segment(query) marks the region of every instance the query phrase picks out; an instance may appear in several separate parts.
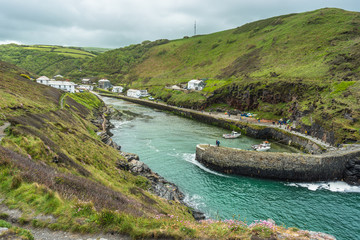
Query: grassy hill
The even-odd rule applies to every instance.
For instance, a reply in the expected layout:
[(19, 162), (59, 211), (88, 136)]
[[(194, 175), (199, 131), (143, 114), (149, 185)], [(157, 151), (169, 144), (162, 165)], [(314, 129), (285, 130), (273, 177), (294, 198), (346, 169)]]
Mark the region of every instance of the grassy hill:
[[(183, 82), (193, 78), (201, 78), (242, 80), (246, 78), (271, 78), (276, 76), (285, 79), (302, 79), (321, 80), (325, 79), (340, 80), (356, 80), (359, 73), (359, 64), (358, 60), (359, 50), (359, 40), (360, 14), (356, 12), (350, 12), (339, 9), (328, 8), (299, 14), (293, 14), (275, 17), (246, 24), (238, 28), (216, 33), (170, 41), (164, 44), (149, 46), (149, 42), (107, 52), (91, 60), (92, 64), (84, 66), (84, 70), (92, 70), (96, 64), (100, 65), (112, 58), (112, 65), (106, 68), (98, 67), (96, 71), (114, 75), (114, 80), (130, 81), (135, 85), (162, 85)], [(122, 61), (129, 52), (130, 48), (137, 49), (137, 55), (133, 54), (135, 61)], [(125, 74), (119, 75), (119, 69), (130, 68)]]
[(80, 75), (81, 66), (87, 59), (95, 57), (95, 53), (84, 50), (80, 48), (43, 45), (23, 45), (9, 44), (7, 45), (0, 45), (0, 60), (14, 64), (38, 75), (46, 75), (50, 77), (59, 74), (69, 76), (69, 72), (73, 72), (73, 76)]
[[(123, 48), (110, 50), (95, 56), (89, 52), (82, 52), (78, 49), (49, 46), (22, 46), (10, 45), (0, 46), (0, 58), (42, 75), (50, 75), (61, 74), (77, 80), (81, 77), (109, 78), (114, 84), (123, 84), (133, 88), (147, 88), (154, 96), (174, 105), (207, 110), (231, 110), (256, 112), (259, 117), (274, 120), (287, 117), (292, 120), (298, 131), (309, 132), (314, 136), (332, 143), (355, 142), (360, 139), (360, 112), (357, 106), (359, 102), (360, 52), (360, 13), (331, 8), (326, 8), (309, 12), (279, 16), (254, 22), (232, 29), (207, 35), (201, 35), (170, 41), (165, 39), (133, 45)], [(206, 79), (207, 86), (203, 91), (187, 93), (165, 89), (166, 85), (184, 83), (194, 78)]]
[[(334, 144), (346, 142), (357, 142), (360, 138), (360, 118), (358, 106), (360, 84), (358, 80), (360, 76), (360, 13), (331, 8), (326, 8), (309, 12), (279, 16), (246, 24), (237, 28), (211, 34), (191, 37), (172, 41), (165, 41), (160, 44), (144, 43), (110, 51), (94, 58), (83, 66), (84, 72), (99, 73), (117, 83), (122, 83), (134, 88), (147, 88), (156, 98), (160, 98), (174, 105), (210, 110), (235, 110), (256, 112), (260, 118), (267, 118), (275, 121), (281, 118), (290, 118), (299, 132), (308, 132), (314, 136)], [(207, 79), (205, 89), (199, 92), (185, 93), (164, 88), (165, 85), (184, 83), (194, 78)]]
[[(169, 201), (149, 193), (149, 180), (143, 177), (117, 167), (120, 162), (126, 161), (115, 148), (103, 143), (96, 132), (100, 130), (92, 123), (104, 109), (103, 103), (96, 96), (89, 93), (70, 94), (35, 82), (29, 79), (30, 72), (0, 61), (0, 132), (2, 126), (12, 124), (5, 129), (5, 135), (0, 141), (0, 196), (2, 203), (20, 215), (17, 220), (25, 229), (28, 224), (38, 228), (46, 227), (51, 229), (84, 233), (92, 233), (107, 232), (130, 235), (133, 239), (148, 238), (183, 239), (197, 238), (236, 239), (264, 239), (273, 238), (279, 235), (304, 239), (315, 239), (318, 235), (294, 228), (284, 228), (267, 221), (260, 221), (249, 225), (236, 219), (223, 221), (207, 220), (199, 222), (194, 220), (187, 207), (176, 201)], [(0, 213), (0, 226), (11, 228), (6, 233), (0, 233), (0, 237), (19, 235), (24, 239), (34, 239), (28, 231), (14, 227), (4, 220), (9, 220), (13, 217), (6, 213)]]

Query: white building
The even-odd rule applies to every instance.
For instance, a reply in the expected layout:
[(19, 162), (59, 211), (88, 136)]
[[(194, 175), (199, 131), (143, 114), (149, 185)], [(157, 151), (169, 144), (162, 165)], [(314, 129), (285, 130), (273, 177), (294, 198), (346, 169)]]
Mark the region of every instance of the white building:
[(77, 88), (78, 89), (80, 90), (91, 91), (93, 90), (93, 86), (91, 85), (78, 85)]
[(36, 78), (37, 83), (43, 84), (49, 86), (69, 92), (74, 93), (75, 93), (75, 87), (77, 86), (75, 83), (67, 81), (59, 81), (51, 80), (47, 77), (46, 76), (42, 76), (37, 79)]
[(145, 97), (149, 95), (147, 91), (148, 90), (141, 90), (133, 89), (129, 89), (127, 92), (127, 96), (137, 98)]
[(188, 82), (187, 89), (200, 90), (202, 90), (205, 86), (206, 85), (204, 81), (200, 80), (194, 80), (196, 79), (192, 80), (191, 80)]
[(102, 79), (98, 81), (99, 87), (99, 88), (106, 89), (111, 88), (112, 86), (110, 81), (106, 79)]
[(75, 83), (66, 81), (49, 81), (47, 85), (48, 85), (55, 88), (72, 93), (75, 93), (75, 88), (77, 85)]
[(82, 84), (87, 85), (91, 84), (91, 80), (89, 79), (85, 78), (83, 79), (82, 80)]
[(38, 83), (48, 85), (48, 82), (51, 80), (49, 78), (45, 76), (42, 76), (36, 79), (37, 84)]
[(114, 86), (112, 90), (112, 92), (118, 93), (122, 93), (124, 88), (125, 87), (119, 86)]

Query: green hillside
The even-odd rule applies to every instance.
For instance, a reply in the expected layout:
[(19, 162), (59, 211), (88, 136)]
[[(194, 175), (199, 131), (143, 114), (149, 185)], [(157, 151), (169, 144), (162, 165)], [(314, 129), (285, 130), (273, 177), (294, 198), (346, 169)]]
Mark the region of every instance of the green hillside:
[[(275, 76), (285, 79), (292, 79), (296, 78), (318, 80), (328, 79), (335, 80), (356, 80), (359, 73), (359, 64), (358, 60), (359, 50), (358, 44), (359, 40), (360, 13), (328, 8), (299, 14), (284, 15), (246, 24), (238, 28), (206, 35), (198, 36), (171, 41), (165, 44), (148, 46), (149, 42), (107, 52), (91, 60), (92, 64), (86, 66), (83, 70), (94, 70), (94, 65), (103, 66), (95, 68), (97, 72), (113, 74), (114, 80), (132, 81), (134, 85), (162, 85), (183, 82), (193, 78), (225, 79), (240, 80), (247, 78), (270, 78)], [(127, 62), (126, 58), (130, 48), (137, 49), (136, 54), (130, 54), (135, 58)], [(110, 57), (112, 65), (105, 68), (105, 61), (109, 61)], [(130, 71), (118, 71), (128, 67)]]
[[(147, 88), (154, 96), (174, 105), (207, 110), (234, 110), (255, 112), (260, 117), (276, 121), (281, 118), (288, 118), (292, 120), (298, 131), (307, 132), (332, 144), (357, 142), (360, 138), (360, 112), (358, 108), (360, 83), (358, 80), (360, 76), (360, 13), (330, 8), (275, 17), (246, 24), (237, 28), (211, 34), (198, 36), (171, 41), (163, 41), (158, 44), (147, 42), (107, 52), (92, 59), (83, 66), (83, 70), (93, 75), (97, 73), (107, 77), (114, 83), (122, 83), (134, 88)], [(184, 83), (195, 78), (206, 79), (207, 87), (202, 91), (187, 93), (165, 89), (165, 85)]]
[(150, 180), (117, 166), (124, 164), (126, 160), (115, 148), (103, 143), (96, 132), (104, 128), (94, 124), (95, 120), (103, 119), (106, 107), (95, 95), (88, 93), (70, 94), (35, 82), (29, 79), (30, 73), (14, 66), (0, 61), (0, 196), (2, 205), (12, 210), (8, 213), (0, 212), (0, 226), (10, 230), (0, 233), (0, 238), (19, 239), (34, 239), (28, 231), (12, 226), (8, 221), (15, 221), (10, 212), (16, 212), (18, 216), (16, 221), (26, 229), (29, 224), (33, 227), (80, 233), (99, 233), (104, 232), (129, 235), (134, 239), (152, 238), (175, 239), (266, 239), (284, 235), (295, 238), (308, 239), (317, 239), (315, 234), (295, 228), (285, 228), (268, 221), (260, 221), (249, 225), (236, 219), (225, 221), (216, 220), (195, 221), (188, 208), (176, 200), (167, 200), (153, 195), (150, 191)]
[(75, 47), (67, 47), (43, 45), (30, 45), (32, 46), (24, 45), (9, 44), (7, 45), (0, 45), (0, 60), (14, 64), (38, 75), (46, 75), (50, 77), (60, 74), (67, 76), (69, 72), (73, 72), (76, 74), (81, 74), (81, 66), (87, 59), (95, 57), (95, 54)]
[[(298, 131), (307, 132), (332, 144), (357, 142), (360, 138), (360, 112), (357, 106), (359, 101), (360, 53), (360, 13), (331, 8), (326, 8), (309, 12), (279, 16), (246, 24), (237, 28), (211, 34), (188, 37), (176, 40), (161, 39), (153, 42), (148, 41), (122, 48), (107, 51), (97, 55), (74, 48), (65, 48), (50, 46), (28, 46), (6, 45), (0, 46), (0, 58), (38, 74), (52, 76), (60, 74), (78, 82), (81, 77), (108, 78), (114, 85), (123, 84), (130, 88), (147, 88), (153, 96), (174, 105), (211, 111), (249, 111), (257, 113), (259, 117), (276, 121), (281, 118), (287, 118), (293, 121)], [(206, 79), (206, 86), (205, 90), (188, 93), (166, 89), (166, 85), (185, 83), (194, 78)]]

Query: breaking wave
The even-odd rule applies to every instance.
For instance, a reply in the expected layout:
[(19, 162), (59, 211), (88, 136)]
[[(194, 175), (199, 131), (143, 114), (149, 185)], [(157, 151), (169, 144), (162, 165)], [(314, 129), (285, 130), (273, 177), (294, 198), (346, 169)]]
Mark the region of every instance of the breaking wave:
[(209, 169), (204, 166), (195, 159), (195, 154), (185, 153), (183, 155), (183, 159), (186, 161), (195, 165), (201, 169), (209, 173), (219, 176), (226, 177), (230, 177), (225, 175)]
[(360, 193), (360, 186), (352, 186), (344, 182), (340, 181), (336, 181), (334, 182), (328, 182), (308, 183), (295, 183), (285, 184), (288, 186), (299, 187), (303, 187), (308, 189), (312, 191), (325, 190), (327, 190), (333, 192), (343, 192), (350, 193), (348, 192)]

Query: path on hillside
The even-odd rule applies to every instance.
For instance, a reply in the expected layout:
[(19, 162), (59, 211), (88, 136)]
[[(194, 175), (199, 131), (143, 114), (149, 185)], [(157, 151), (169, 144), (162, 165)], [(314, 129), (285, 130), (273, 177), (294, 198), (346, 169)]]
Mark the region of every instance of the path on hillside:
[(0, 125), (0, 142), (2, 138), (6, 136), (5, 132), (4, 132), (6, 128), (10, 126), (10, 123), (9, 122), (5, 122), (1, 127)]
[(300, 136), (310, 140), (311, 141), (316, 143), (317, 144), (330, 151), (335, 150), (336, 150), (336, 148), (330, 145), (330, 144), (319, 139), (306, 134), (301, 133), (296, 131), (292, 131), (289, 129), (284, 125), (279, 125), (273, 124), (273, 122), (269, 120), (260, 120), (260, 122), (254, 118), (240, 116), (238, 115), (230, 115), (230, 118), (229, 116), (224, 114), (225, 113), (213, 113), (205, 112), (208, 114), (213, 116), (218, 119), (230, 119), (235, 121), (249, 123), (254, 125), (270, 127), (271, 128), (277, 128), (290, 133), (294, 135)]
[(60, 109), (63, 109), (64, 105), (64, 101), (67, 95), (67, 93), (66, 93), (62, 95), (60, 99)]
[(38, 228), (19, 226), (21, 227), (30, 230), (33, 235), (35, 240), (130, 240), (131, 238), (126, 236), (107, 234), (84, 234), (72, 233), (60, 231), (52, 231), (46, 228)]
[[(333, 146), (332, 147), (329, 143), (325, 142), (318, 138), (313, 137), (309, 135), (287, 129), (285, 125), (279, 125), (273, 124), (273, 121), (264, 119), (259, 121), (256, 119), (251, 117), (247, 117), (238, 115), (230, 115), (220, 112), (210, 112), (187, 109), (171, 106), (180, 110), (185, 110), (193, 112), (205, 114), (217, 119), (221, 119), (225, 120), (229, 119), (234, 121), (248, 123), (253, 125), (270, 127), (271, 128), (277, 128), (295, 135), (303, 137), (319, 145), (324, 148), (328, 151), (332, 151), (337, 150), (337, 148)], [(165, 105), (167, 104), (162, 104)]]
[[(5, 198), (0, 195), (0, 213), (4, 214), (4, 216), (7, 216), (5, 220), (9, 222), (14, 226), (29, 230), (33, 235), (35, 240), (130, 240), (131, 238), (127, 236), (117, 234), (103, 233), (86, 234), (74, 233), (63, 231), (53, 231), (47, 228), (35, 228), (30, 224), (22, 225), (24, 224), (19, 224), (20, 220), (24, 213), (18, 209), (11, 209), (7, 207), (4, 203)], [(33, 216), (33, 220), (34, 219), (40, 220), (46, 222), (56, 222), (56, 218), (51, 215), (44, 215), (40, 214), (40, 215)], [(6, 227), (4, 230), (2, 231), (7, 231)]]

